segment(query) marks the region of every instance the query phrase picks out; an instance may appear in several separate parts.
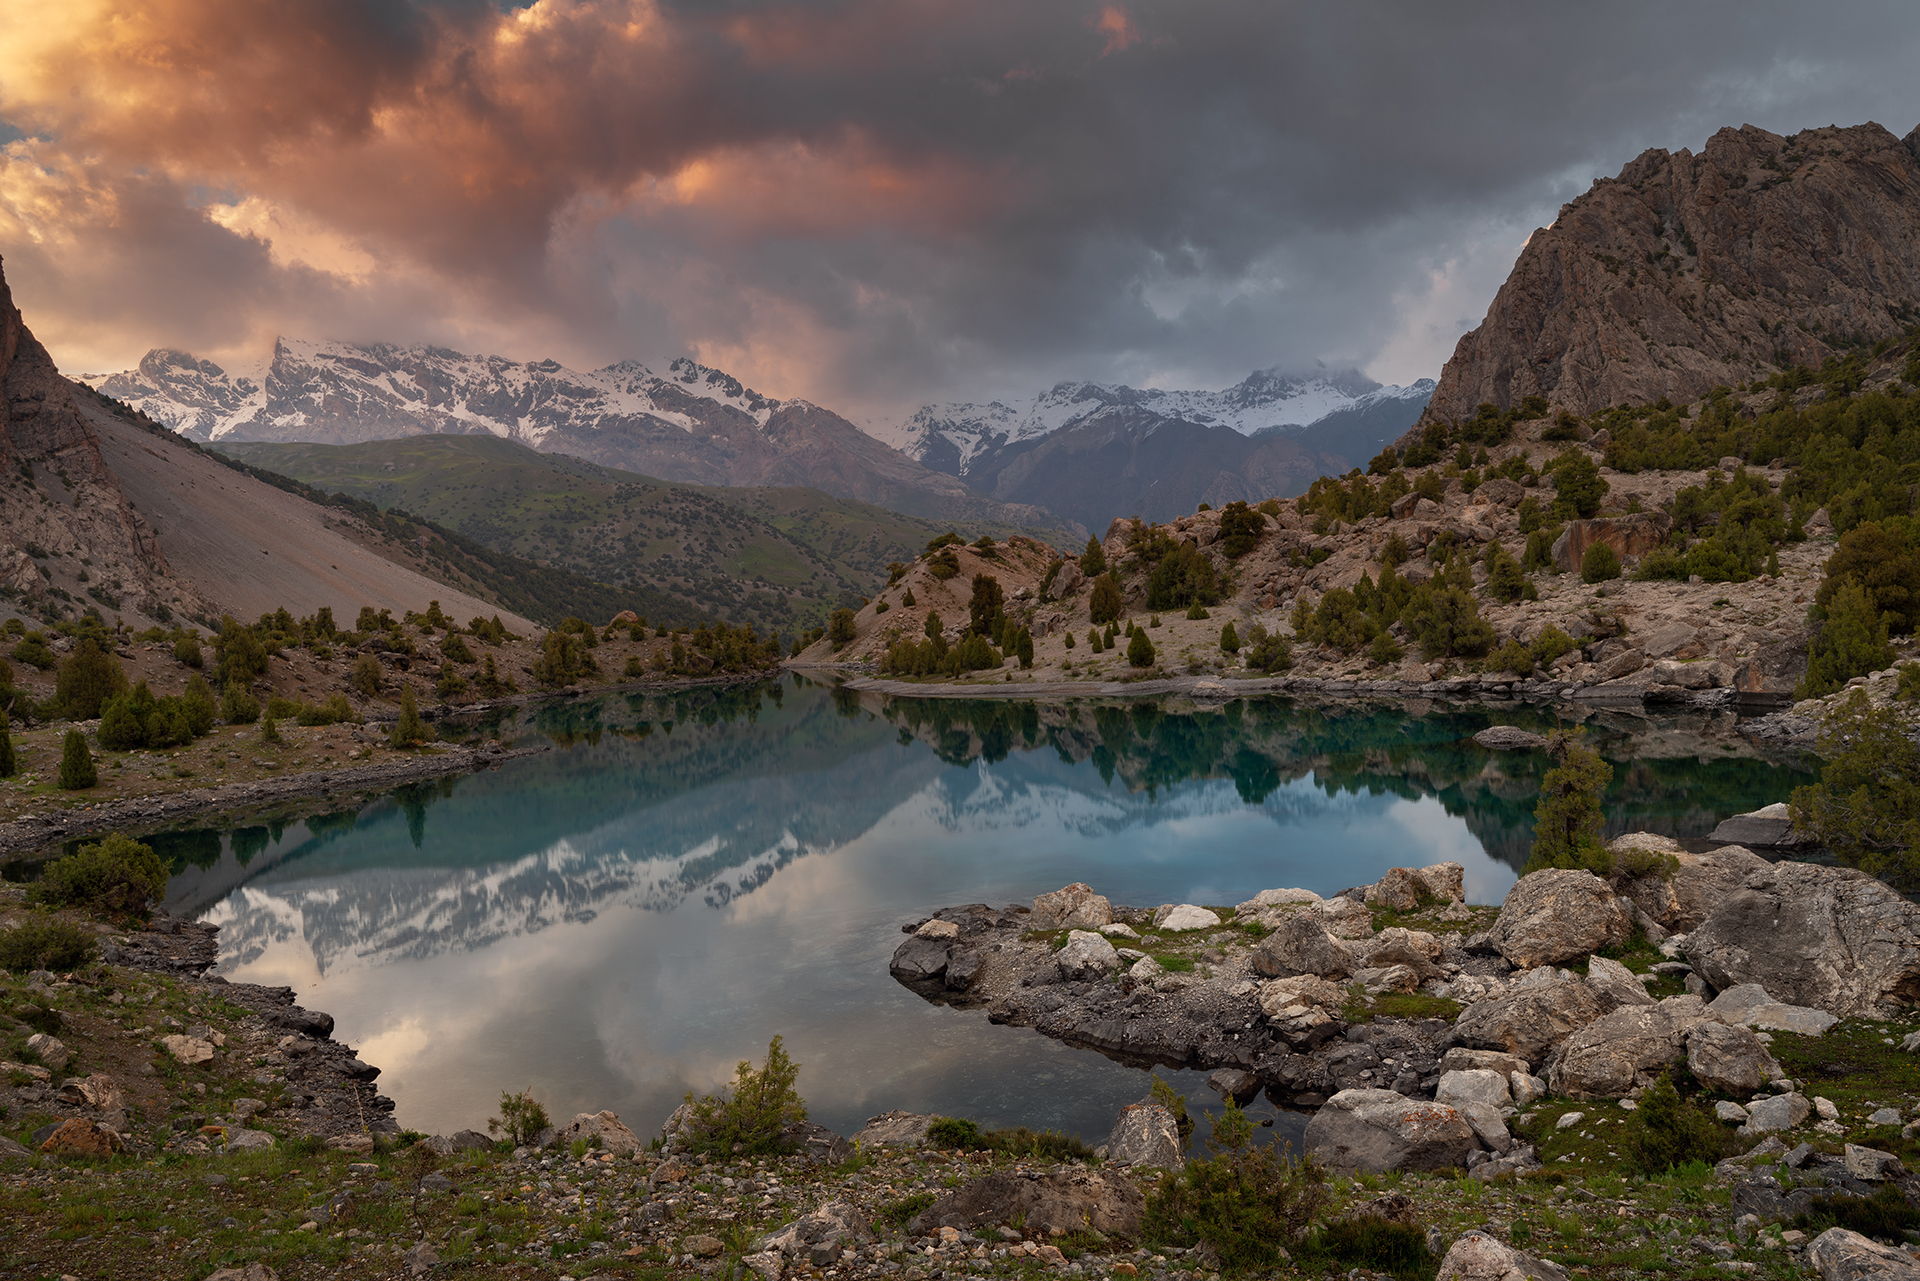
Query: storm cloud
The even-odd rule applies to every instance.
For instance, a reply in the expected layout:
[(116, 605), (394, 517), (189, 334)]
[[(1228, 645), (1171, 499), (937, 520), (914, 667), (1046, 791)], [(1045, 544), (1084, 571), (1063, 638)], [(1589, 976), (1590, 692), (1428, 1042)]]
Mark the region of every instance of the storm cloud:
[(1649, 146), (1698, 148), (1716, 127), (1752, 123), (1778, 131), (1873, 119), (1902, 134), (1920, 118), (1912, 77), (1920, 36), (1904, 6), (1165, 3), (1033, 3), (1029, 0), (769, 0), (765, 3), (545, 0), (530, 6), (354, 0), (76, 0), (54, 15), (21, 0), (0, 0), (0, 253), (30, 323), (71, 371), (122, 368), (161, 344), (227, 359), (264, 352), (274, 333), (434, 344), (584, 365), (691, 354), (774, 396), (804, 396), (864, 419), (888, 418), (927, 400), (1018, 395), (1067, 377), (1167, 386), (1223, 386), (1259, 366), (1357, 365), (1390, 382), (1435, 374), (1460, 333), (1476, 324), (1527, 235), (1588, 184)]

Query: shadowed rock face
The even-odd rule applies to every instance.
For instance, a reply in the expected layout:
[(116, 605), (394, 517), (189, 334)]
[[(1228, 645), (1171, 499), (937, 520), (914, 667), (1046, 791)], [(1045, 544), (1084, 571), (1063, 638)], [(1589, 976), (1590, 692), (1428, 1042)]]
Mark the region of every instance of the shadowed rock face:
[(1564, 208), (1552, 226), (1534, 233), (1480, 327), (1459, 340), (1422, 421), (1469, 419), (1482, 401), (1507, 409), (1532, 394), (1583, 415), (1623, 402), (1694, 401), (1718, 385), (1742, 383), (1772, 371), (1777, 357), (1817, 367), (1841, 338), (1896, 336), (1911, 322), (1888, 312), (1920, 301), (1920, 129), (1902, 139), (1871, 123), (1804, 131), (1789, 138), (1750, 126), (1720, 129), (1701, 152), (1650, 150)]
[(105, 463), (96, 436), (45, 348), (33, 337), (0, 274), (0, 397), (4, 397), (4, 414), (0, 418), (0, 474), (28, 480), (28, 488), (9, 483), (0, 492), (0, 585), (25, 593), (28, 599), (45, 596), (48, 585), (33, 558), (62, 557), (89, 565), (88, 581), (128, 610), (150, 611), (162, 605), (191, 614), (206, 611), (208, 603), (184, 584), (173, 579), (151, 529), (131, 508)]

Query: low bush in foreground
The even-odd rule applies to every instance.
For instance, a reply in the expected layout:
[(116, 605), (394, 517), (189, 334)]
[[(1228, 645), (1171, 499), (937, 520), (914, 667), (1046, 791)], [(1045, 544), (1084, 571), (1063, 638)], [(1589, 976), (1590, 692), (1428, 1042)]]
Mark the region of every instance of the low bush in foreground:
[(689, 1091), (684, 1099), (693, 1111), (683, 1141), (691, 1152), (731, 1156), (737, 1151), (745, 1155), (775, 1155), (785, 1150), (781, 1134), (789, 1127), (807, 1120), (806, 1104), (794, 1088), (799, 1069), (786, 1054), (781, 1036), (775, 1036), (769, 1045), (764, 1066), (756, 1070), (749, 1059), (738, 1062), (730, 1092), (697, 1098)]
[(58, 972), (70, 971), (86, 963), (94, 954), (95, 940), (89, 932), (74, 924), (43, 913), (35, 913), (19, 926), (0, 932), (0, 968), (19, 973), (42, 969)]
[(98, 915), (144, 917), (150, 904), (164, 899), (169, 876), (165, 864), (149, 846), (116, 833), (50, 863), (28, 893), (31, 901), (48, 906), (77, 908)]

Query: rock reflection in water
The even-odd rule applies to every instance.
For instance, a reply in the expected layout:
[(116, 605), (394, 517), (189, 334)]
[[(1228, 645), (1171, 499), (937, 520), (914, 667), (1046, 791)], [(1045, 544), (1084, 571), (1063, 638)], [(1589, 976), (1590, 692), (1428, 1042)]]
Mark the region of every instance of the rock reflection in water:
[[(846, 1132), (870, 1113), (897, 1106), (1102, 1135), (1116, 1108), (1145, 1092), (1141, 1073), (983, 1019), (924, 1007), (885, 973), (900, 921), (945, 902), (1014, 902), (1079, 879), (1123, 902), (1237, 902), (1261, 888), (1294, 884), (1326, 893), (1376, 878), (1387, 865), (1461, 861), (1475, 901), (1498, 900), (1524, 861), (1542, 758), (1488, 753), (1467, 740), (1493, 719), (1486, 711), (1400, 705), (1257, 703), (1222, 708), (885, 701), (790, 683), (670, 696), (578, 700), (489, 730), (561, 746), (486, 774), (403, 790), (359, 810), (170, 838), (177, 869), (170, 905), (222, 923), (222, 971), (235, 980), (291, 984), (384, 1074), (403, 1125), (434, 1131), (478, 1124), (503, 1089), (530, 1085), (558, 1112), (612, 1107), (642, 1131), (656, 1126), (687, 1088), (712, 1089), (777, 1032), (786, 1034), (817, 1119)], [(1757, 755), (1722, 721), (1593, 718), (1590, 729), (1617, 769), (1609, 823), (1699, 837), (1722, 817), (1784, 796), (1805, 774)], [(1519, 712), (1499, 718), (1545, 730), (1551, 720)]]

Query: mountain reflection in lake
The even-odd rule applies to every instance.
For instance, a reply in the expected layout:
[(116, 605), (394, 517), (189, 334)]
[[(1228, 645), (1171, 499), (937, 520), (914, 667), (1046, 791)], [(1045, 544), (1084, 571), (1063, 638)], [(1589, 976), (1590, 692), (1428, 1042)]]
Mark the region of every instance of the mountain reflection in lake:
[[(237, 981), (291, 985), (375, 1065), (403, 1126), (431, 1132), (481, 1125), (503, 1090), (531, 1087), (557, 1117), (611, 1107), (643, 1134), (654, 1131), (687, 1089), (712, 1090), (783, 1033), (816, 1120), (849, 1134), (870, 1114), (893, 1107), (1074, 1131), (1098, 1143), (1119, 1106), (1145, 1093), (1143, 1073), (970, 1013), (932, 1007), (892, 982), (885, 968), (903, 922), (946, 903), (1012, 903), (1081, 879), (1121, 904), (1237, 903), (1263, 888), (1299, 885), (1325, 894), (1375, 879), (1387, 866), (1461, 861), (1472, 901), (1499, 901), (1525, 862), (1542, 756), (1486, 753), (1467, 739), (1497, 717), (1484, 710), (1397, 704), (1234, 703), (1223, 709), (863, 699), (794, 679), (753, 687), (574, 701), (486, 731), (557, 748), (480, 775), (403, 789), (357, 812), (160, 839), (177, 864), (169, 906), (222, 924), (220, 972)], [(1594, 714), (1588, 728), (1615, 768), (1609, 824), (1700, 837), (1725, 815), (1784, 798), (1807, 773), (1757, 756), (1725, 716), (1660, 719)], [(1544, 730), (1552, 721), (1524, 708), (1496, 718)], [(1194, 1073), (1173, 1076), (1196, 1103), (1212, 1101)]]

